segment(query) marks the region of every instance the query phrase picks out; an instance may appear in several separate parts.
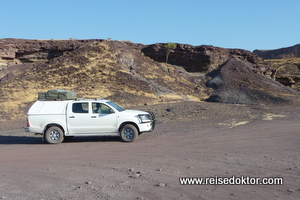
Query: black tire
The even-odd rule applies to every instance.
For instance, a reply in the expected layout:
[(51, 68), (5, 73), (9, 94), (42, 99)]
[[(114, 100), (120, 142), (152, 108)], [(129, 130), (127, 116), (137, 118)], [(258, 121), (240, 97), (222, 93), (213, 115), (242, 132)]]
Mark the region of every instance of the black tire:
[(64, 139), (64, 135), (62, 130), (61, 129), (61, 128), (55, 126), (51, 126), (53, 127), (50, 127), (46, 130), (45, 135), (45, 141), (50, 144), (57, 144), (61, 143)]
[(138, 132), (137, 128), (133, 125), (129, 124), (125, 124), (121, 129), (120, 132), (120, 136), (122, 141), (127, 142), (132, 142), (136, 140), (138, 136)]

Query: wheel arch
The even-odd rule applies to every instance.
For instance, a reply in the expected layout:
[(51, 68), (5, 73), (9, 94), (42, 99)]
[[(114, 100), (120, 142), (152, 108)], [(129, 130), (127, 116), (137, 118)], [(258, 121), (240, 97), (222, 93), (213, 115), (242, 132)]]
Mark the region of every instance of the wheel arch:
[(43, 132), (45, 136), (45, 133), (47, 130), (48, 129), (51, 127), (56, 126), (54, 127), (59, 127), (63, 132), (64, 136), (65, 135), (65, 131), (63, 127), (59, 124), (55, 123), (49, 123), (51, 124), (47, 124), (45, 127)]
[(123, 126), (127, 124), (131, 124), (131, 125), (135, 126), (135, 127), (137, 130), (139, 134), (141, 134), (140, 130), (137, 124), (133, 122), (129, 121), (125, 122), (124, 122), (119, 126), (118, 131), (120, 132)]

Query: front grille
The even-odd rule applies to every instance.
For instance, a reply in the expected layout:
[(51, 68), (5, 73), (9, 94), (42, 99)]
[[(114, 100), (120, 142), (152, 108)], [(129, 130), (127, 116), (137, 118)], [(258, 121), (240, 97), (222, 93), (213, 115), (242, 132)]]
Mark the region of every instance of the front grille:
[(147, 111), (151, 116), (151, 120), (155, 120), (155, 116), (153, 112), (149, 111)]

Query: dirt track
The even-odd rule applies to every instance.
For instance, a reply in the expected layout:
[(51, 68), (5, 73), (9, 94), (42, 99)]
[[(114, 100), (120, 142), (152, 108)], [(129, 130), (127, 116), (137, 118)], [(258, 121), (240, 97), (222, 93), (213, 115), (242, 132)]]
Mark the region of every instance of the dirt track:
[[(20, 129), (16, 130), (4, 131), (0, 132), (0, 155), (1, 159), (0, 168), (0, 199), (125, 199), (300, 199), (300, 160), (299, 109), (291, 107), (268, 108), (256, 107), (245, 107), (229, 105), (222, 105), (217, 113), (216, 104), (205, 104), (199, 112), (201, 116), (195, 120), (168, 121), (158, 124), (154, 132), (142, 134), (134, 143), (122, 143), (119, 138), (109, 137), (92, 137), (74, 138), (70, 141), (57, 145), (42, 144), (40, 136), (35, 136)], [(282, 177), (284, 181), (283, 185), (180, 185), (178, 177), (239, 177), (243, 176), (256, 177)], [(230, 116), (223, 114), (229, 110), (233, 111)], [(158, 113), (159, 117), (166, 114)]]

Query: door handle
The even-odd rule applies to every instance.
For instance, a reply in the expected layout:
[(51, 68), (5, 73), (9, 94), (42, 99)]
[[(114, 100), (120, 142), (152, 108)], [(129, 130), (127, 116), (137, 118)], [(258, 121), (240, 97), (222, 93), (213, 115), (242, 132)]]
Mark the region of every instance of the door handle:
[(75, 118), (75, 116), (71, 116), (68, 118)]
[(91, 116), (91, 118), (96, 118), (96, 116)]

